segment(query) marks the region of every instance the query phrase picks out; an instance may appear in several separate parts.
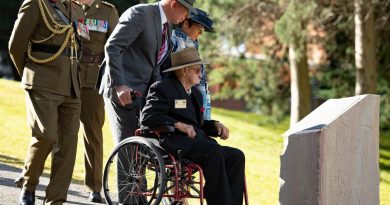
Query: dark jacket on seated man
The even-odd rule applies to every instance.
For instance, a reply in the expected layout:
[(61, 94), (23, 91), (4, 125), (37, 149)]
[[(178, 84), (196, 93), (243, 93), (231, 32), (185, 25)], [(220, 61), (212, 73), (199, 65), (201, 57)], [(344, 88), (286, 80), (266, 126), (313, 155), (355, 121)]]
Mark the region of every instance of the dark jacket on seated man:
[(142, 113), (141, 129), (146, 126), (150, 128), (157, 127), (161, 125), (172, 126), (179, 121), (193, 126), (197, 135), (195, 139), (188, 138), (185, 133), (176, 130), (174, 135), (164, 137), (159, 141), (165, 149), (172, 154), (176, 154), (178, 150), (182, 150), (182, 154), (186, 155), (191, 148), (195, 141), (201, 139), (214, 141), (210, 136), (214, 136), (218, 135), (214, 126), (215, 120), (203, 120), (202, 113), (202, 95), (196, 87), (191, 88), (191, 94), (187, 93), (174, 74), (172, 74), (162, 81), (157, 82), (150, 87), (149, 93), (147, 99), (147, 103)]
[(155, 83), (151, 86), (146, 99), (146, 104), (141, 115), (141, 129), (148, 128), (158, 127), (162, 125), (170, 125), (177, 128), (174, 134), (162, 136), (160, 140), (160, 145), (169, 152), (176, 155), (178, 150), (182, 150), (182, 156), (201, 166), (202, 167), (206, 183), (204, 189), (205, 197), (208, 205), (241, 205), (243, 200), (245, 163), (245, 157), (242, 151), (235, 148), (219, 145), (214, 139), (208, 136), (214, 136), (220, 133), (222, 139), (228, 139), (228, 130), (223, 124), (216, 121), (203, 121), (202, 95), (193, 85), (197, 84), (200, 79), (201, 68), (200, 64), (204, 64), (195, 48), (186, 48), (171, 55), (173, 67), (166, 71), (173, 71), (169, 77)]

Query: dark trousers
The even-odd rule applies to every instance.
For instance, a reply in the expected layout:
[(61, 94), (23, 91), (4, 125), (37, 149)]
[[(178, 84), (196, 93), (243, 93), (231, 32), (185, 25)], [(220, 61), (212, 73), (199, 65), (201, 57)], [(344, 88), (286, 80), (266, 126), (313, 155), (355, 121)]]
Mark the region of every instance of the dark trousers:
[(203, 170), (206, 183), (204, 188), (206, 201), (208, 205), (242, 205), (243, 201), (244, 182), (245, 162), (245, 157), (243, 152), (238, 149), (220, 145), (217, 143), (210, 140), (202, 139), (197, 139), (190, 151), (185, 157), (200, 165)]

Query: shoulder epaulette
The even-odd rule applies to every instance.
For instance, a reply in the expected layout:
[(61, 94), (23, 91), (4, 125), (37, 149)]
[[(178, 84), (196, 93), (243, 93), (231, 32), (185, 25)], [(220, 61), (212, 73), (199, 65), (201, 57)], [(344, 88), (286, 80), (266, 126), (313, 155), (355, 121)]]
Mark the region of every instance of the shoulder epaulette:
[(79, 1), (73, 0), (72, 1), (72, 2), (80, 6), (81, 8), (82, 6), (82, 5)]
[(115, 8), (115, 6), (113, 4), (103, 1), (100, 2), (102, 3), (113, 8)]

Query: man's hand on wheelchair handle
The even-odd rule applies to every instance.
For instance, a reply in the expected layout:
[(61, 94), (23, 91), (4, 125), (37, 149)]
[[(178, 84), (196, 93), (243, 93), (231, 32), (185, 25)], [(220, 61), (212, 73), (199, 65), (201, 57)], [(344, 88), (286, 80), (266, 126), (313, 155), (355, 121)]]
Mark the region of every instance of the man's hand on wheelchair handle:
[(189, 125), (181, 122), (177, 122), (174, 124), (175, 128), (184, 133), (186, 133), (189, 138), (194, 139), (196, 135), (196, 133), (192, 125)]
[(131, 104), (134, 99), (136, 99), (136, 97), (138, 97), (142, 96), (142, 93), (138, 91), (134, 90), (129, 87), (125, 85), (120, 85), (122, 86), (117, 86), (115, 87), (117, 94), (118, 97), (122, 106), (124, 106), (128, 104)]
[(229, 129), (221, 123), (217, 121), (216, 120), (215, 127), (216, 127), (218, 131), (218, 135), (219, 135), (221, 139), (225, 140), (229, 138)]
[(134, 90), (125, 85), (120, 85), (115, 87), (117, 95), (119, 99), (122, 106), (124, 106), (128, 104), (131, 104), (132, 102), (131, 92)]

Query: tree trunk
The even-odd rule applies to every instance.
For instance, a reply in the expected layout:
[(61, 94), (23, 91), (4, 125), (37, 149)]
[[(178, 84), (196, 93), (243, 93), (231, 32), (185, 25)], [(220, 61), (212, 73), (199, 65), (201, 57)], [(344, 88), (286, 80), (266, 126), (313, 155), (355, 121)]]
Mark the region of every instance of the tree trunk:
[(309, 76), (307, 59), (306, 52), (306, 46), (304, 45), (301, 52), (297, 55), (297, 45), (290, 45), (289, 52), (289, 56), (291, 75), (291, 106), (290, 123), (290, 127), (295, 124), (300, 120), (310, 113), (312, 109), (311, 102), (311, 90), (309, 80)]
[(355, 94), (357, 95), (371, 93), (375, 94), (376, 92), (377, 73), (376, 70), (377, 63), (376, 54), (376, 41), (375, 22), (373, 8), (370, 0), (355, 0), (354, 4), (355, 8), (355, 13), (354, 17), (355, 23), (355, 55), (356, 75)]

